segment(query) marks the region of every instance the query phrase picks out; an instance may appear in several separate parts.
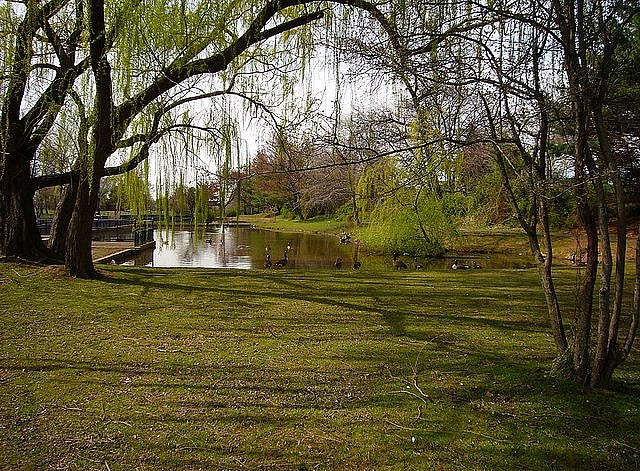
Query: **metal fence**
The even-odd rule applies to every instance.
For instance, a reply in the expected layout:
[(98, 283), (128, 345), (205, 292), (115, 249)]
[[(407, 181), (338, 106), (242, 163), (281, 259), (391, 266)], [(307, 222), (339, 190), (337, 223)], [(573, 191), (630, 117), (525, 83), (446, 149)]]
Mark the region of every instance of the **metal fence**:
[[(136, 246), (141, 245), (147, 242), (154, 240), (154, 230), (156, 226), (155, 219), (140, 221), (133, 217), (126, 217), (115, 218), (98, 216), (94, 219), (92, 227), (92, 239), (97, 240), (120, 241), (133, 241)], [(52, 218), (39, 218), (37, 220), (41, 235), (50, 235), (52, 226)]]

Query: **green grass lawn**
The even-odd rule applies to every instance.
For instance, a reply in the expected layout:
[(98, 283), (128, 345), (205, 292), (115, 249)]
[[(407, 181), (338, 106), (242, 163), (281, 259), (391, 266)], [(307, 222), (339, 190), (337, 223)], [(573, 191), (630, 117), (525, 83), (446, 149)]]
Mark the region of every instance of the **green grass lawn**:
[(274, 230), (285, 232), (302, 232), (332, 234), (339, 234), (344, 230), (349, 231), (353, 228), (352, 224), (337, 220), (333, 218), (320, 216), (305, 220), (291, 219), (280, 216), (259, 214), (257, 215), (243, 215), (240, 219), (241, 221), (256, 225), (263, 229)]
[[(554, 350), (535, 270), (409, 272), (188, 270), (99, 267), (105, 278), (98, 281), (68, 279), (59, 268), (0, 264), (0, 469), (372, 469), (640, 469), (640, 352), (636, 348), (630, 361), (617, 372), (613, 390), (583, 392), (579, 386), (547, 375)], [(559, 286), (569, 303), (575, 276), (571, 268), (562, 268)]]

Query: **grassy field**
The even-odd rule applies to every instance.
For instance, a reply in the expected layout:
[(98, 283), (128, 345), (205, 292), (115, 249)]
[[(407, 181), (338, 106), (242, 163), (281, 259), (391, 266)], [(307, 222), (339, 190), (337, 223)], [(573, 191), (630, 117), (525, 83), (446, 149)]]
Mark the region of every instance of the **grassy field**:
[[(104, 279), (93, 281), (68, 279), (59, 267), (41, 267), (0, 263), (0, 469), (360, 469), (602, 469), (631, 470), (640, 468), (640, 351), (636, 348), (630, 361), (617, 372), (613, 391), (583, 391), (576, 385), (548, 375), (553, 349), (541, 293), (534, 270), (410, 272), (182, 270), (100, 266)], [(561, 267), (560, 288), (569, 304), (575, 271)]]
[(264, 229), (274, 230), (288, 232), (304, 232), (334, 234), (339, 234), (344, 230), (348, 231), (353, 229), (353, 225), (343, 221), (339, 221), (330, 217), (326, 217), (320, 216), (305, 220), (291, 219), (278, 215), (271, 215), (259, 214), (257, 215), (243, 215), (240, 220), (260, 227)]

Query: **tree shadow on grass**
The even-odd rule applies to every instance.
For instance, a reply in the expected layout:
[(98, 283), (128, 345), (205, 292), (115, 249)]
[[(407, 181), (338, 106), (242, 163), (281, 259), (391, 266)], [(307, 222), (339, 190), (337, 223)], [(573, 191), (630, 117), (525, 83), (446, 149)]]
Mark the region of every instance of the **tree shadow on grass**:
[[(370, 277), (348, 276), (345, 287), (323, 273), (319, 274), (278, 272), (223, 272), (196, 270), (190, 276), (195, 282), (191, 284), (167, 282), (163, 277), (171, 274), (171, 270), (151, 273), (147, 268), (127, 270), (126, 275), (136, 274), (136, 278), (111, 277), (105, 281), (111, 284), (142, 287), (146, 293), (153, 289), (177, 291), (176, 302), (180, 303), (180, 293), (189, 294), (197, 293), (216, 301), (258, 309), (261, 303), (282, 303), (302, 301), (332, 308), (379, 315), (389, 327), (392, 334), (414, 336), (416, 332), (407, 330), (408, 319), (427, 318), (438, 319), (443, 328), (453, 325), (484, 326), (500, 331), (515, 331), (541, 332), (547, 329), (546, 317), (534, 319), (529, 314), (532, 298), (537, 300), (537, 292), (533, 297), (525, 287), (522, 301), (516, 303), (513, 296), (503, 296), (499, 291), (491, 296), (482, 290), (482, 298), (471, 295), (457, 297), (453, 292), (422, 285), (419, 280), (397, 277), (373, 282)], [(246, 287), (223, 286), (214, 282), (228, 281), (238, 277)], [(527, 316), (521, 319), (508, 319), (495, 313), (522, 312)], [(490, 316), (482, 315), (488, 311)]]
[[(159, 363), (127, 361), (109, 362), (24, 357), (2, 362), (0, 368), (19, 374), (43, 373), (44, 377), (33, 377), (29, 383), (58, 381), (58, 376), (49, 373), (67, 373), (68, 383), (62, 382), (56, 387), (74, 390), (79, 405), (67, 404), (55, 396), (41, 407), (67, 416), (57, 419), (35, 416), (18, 427), (14, 437), (37, 424), (35, 437), (47, 430), (43, 420), (67, 426), (51, 430), (52, 437), (41, 439), (63, 443), (66, 436), (87, 436), (68, 457), (71, 464), (84, 452), (90, 451), (102, 462), (121, 456), (113, 443), (123, 444), (135, 456), (150, 465), (184, 467), (191, 463), (212, 463), (225, 457), (255, 463), (312, 462), (320, 458), (336, 459), (330, 446), (305, 451), (297, 448), (295, 439), (275, 439), (283, 434), (313, 434), (332, 423), (337, 427), (358, 427), (350, 412), (358, 410), (373, 424), (372, 434), (391, 430), (392, 426), (383, 419), (407, 409), (416, 411), (413, 421), (399, 423), (408, 429), (401, 431), (419, 440), (406, 452), (428, 455), (434, 451), (443, 456), (494, 469), (517, 466), (530, 469), (544, 463), (563, 468), (572, 464), (587, 468), (592, 455), (583, 455), (579, 446), (570, 445), (595, 434), (621, 442), (619, 446), (591, 442), (604, 450), (621, 453), (633, 437), (624, 437), (630, 421), (622, 415), (625, 404), (610, 406), (605, 397), (577, 395), (578, 387), (562, 383), (554, 389), (555, 380), (546, 377), (534, 360), (492, 350), (490, 343), (470, 345), (463, 336), (448, 332), (438, 335), (429, 342), (409, 343), (396, 350), (392, 340), (385, 350), (373, 351), (366, 349), (346, 352), (337, 370), (321, 371), (312, 363), (290, 369), (251, 367), (233, 358), (222, 364), (185, 365), (179, 360), (187, 358), (177, 354)], [(425, 405), (415, 396), (391, 394), (415, 379), (429, 397)], [(368, 369), (388, 365), (388, 369), (373, 371), (370, 377), (357, 379), (349, 360), (367, 361)], [(536, 437), (540, 432), (554, 439), (565, 437), (560, 451)], [(595, 467), (624, 463), (620, 458), (600, 458)], [(353, 452), (362, 452), (365, 443), (350, 442)], [(488, 422), (493, 429), (476, 426), (475, 421)], [(611, 436), (608, 431), (622, 425), (623, 429)], [(79, 416), (79, 423), (69, 422), (69, 415)], [(116, 438), (109, 446), (96, 444)], [(14, 423), (5, 410), (6, 424)], [(103, 396), (93, 396), (95, 390), (103, 390)], [(59, 409), (71, 405), (69, 411)]]

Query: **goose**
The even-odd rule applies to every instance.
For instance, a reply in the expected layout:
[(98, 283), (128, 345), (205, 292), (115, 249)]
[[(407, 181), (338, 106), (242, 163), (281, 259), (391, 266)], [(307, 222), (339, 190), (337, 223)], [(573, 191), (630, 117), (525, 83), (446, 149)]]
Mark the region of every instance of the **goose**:
[(451, 269), (455, 270), (460, 269), (469, 269), (470, 267), (468, 265), (460, 264), (457, 259), (454, 259)]
[(212, 244), (213, 241), (211, 237), (210, 237), (205, 241), (209, 244)]
[(342, 258), (338, 257), (333, 265), (337, 268), (341, 268), (343, 263)]
[(472, 264), (473, 269), (481, 269), (482, 267), (481, 265), (477, 264), (478, 263), (474, 260), (473, 259)]
[(356, 239), (354, 246), (353, 267), (354, 270), (359, 270), (361, 266), (361, 262), (358, 259), (360, 242)]
[(414, 269), (419, 270), (421, 270), (425, 267), (422, 264), (418, 263), (418, 258), (416, 257), (414, 257)]
[(398, 270), (402, 269), (406, 269), (408, 268), (406, 264), (401, 260), (398, 259), (398, 255), (397, 252), (394, 252), (393, 255), (393, 264), (397, 271)]
[(267, 254), (265, 264), (264, 263), (265, 268), (271, 268), (272, 266), (271, 258), (270, 254)]
[(284, 267), (287, 265), (288, 261), (288, 250), (285, 250), (284, 253), (284, 258), (279, 260), (275, 261), (273, 265), (276, 267)]

